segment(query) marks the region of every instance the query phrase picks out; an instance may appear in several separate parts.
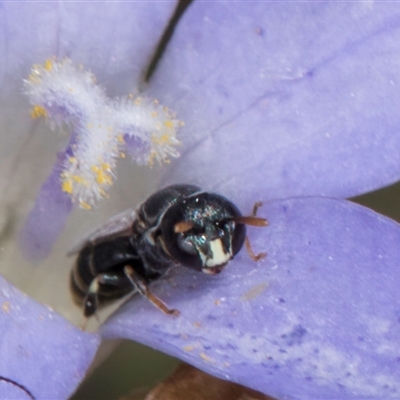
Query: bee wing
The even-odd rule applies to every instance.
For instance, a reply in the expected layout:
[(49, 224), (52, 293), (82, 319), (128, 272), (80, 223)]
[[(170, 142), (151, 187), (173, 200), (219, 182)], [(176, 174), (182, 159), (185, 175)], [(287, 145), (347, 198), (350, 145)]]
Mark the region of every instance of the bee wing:
[(100, 240), (103, 241), (114, 237), (125, 236), (129, 235), (132, 231), (132, 225), (136, 217), (136, 213), (134, 209), (129, 209), (125, 211), (110, 218), (107, 222), (97, 229), (88, 235), (85, 239), (81, 241), (68, 252), (66, 256), (70, 256), (80, 251), (88, 242), (92, 242)]

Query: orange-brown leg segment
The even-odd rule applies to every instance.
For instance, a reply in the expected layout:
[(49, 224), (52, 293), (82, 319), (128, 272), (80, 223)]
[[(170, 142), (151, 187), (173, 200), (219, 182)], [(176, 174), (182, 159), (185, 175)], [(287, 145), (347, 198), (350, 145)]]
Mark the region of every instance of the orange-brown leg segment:
[(245, 246), (247, 251), (249, 255), (252, 260), (257, 262), (263, 259), (267, 256), (267, 254), (266, 252), (262, 252), (257, 254), (254, 253), (251, 247), (250, 241), (248, 237), (249, 236), (246, 236), (245, 241)]
[(258, 209), (262, 206), (262, 202), (256, 202), (253, 207), (253, 211), (251, 215), (249, 216), (243, 216), (237, 217), (233, 219), (235, 222), (244, 224), (249, 226), (260, 227), (264, 227), (268, 225), (268, 221), (264, 218), (261, 218), (256, 216)]
[(257, 212), (260, 207), (262, 206), (262, 202), (259, 201), (255, 203), (253, 207), (253, 209), (252, 216), (255, 217), (256, 217)]
[(156, 307), (162, 311), (166, 314), (175, 316), (179, 316), (180, 312), (178, 310), (170, 309), (161, 300), (151, 293), (145, 282), (138, 276), (131, 266), (127, 265), (124, 269), (125, 274), (132, 283), (137, 289), (141, 295), (145, 297)]
[[(268, 225), (268, 221), (264, 218), (260, 218), (256, 216), (258, 209), (262, 206), (262, 202), (256, 202), (253, 207), (253, 210), (251, 216), (244, 217), (240, 217), (234, 220), (237, 222), (244, 223), (244, 224), (257, 227), (265, 227)], [(266, 252), (258, 253), (260, 254), (255, 254), (252, 249), (248, 236), (246, 236), (245, 241), (245, 246), (247, 251), (249, 255), (252, 260), (257, 262), (265, 258), (267, 254)]]

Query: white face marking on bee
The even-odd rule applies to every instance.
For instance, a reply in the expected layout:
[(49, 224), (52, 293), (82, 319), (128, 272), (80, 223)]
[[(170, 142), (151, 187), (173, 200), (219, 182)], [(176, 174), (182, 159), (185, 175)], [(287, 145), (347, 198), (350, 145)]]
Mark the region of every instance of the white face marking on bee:
[(99, 290), (99, 279), (97, 276), (91, 283), (88, 290), (88, 293), (97, 293)]
[(229, 252), (226, 253), (224, 250), (221, 239), (216, 239), (212, 241), (210, 241), (210, 247), (213, 255), (212, 258), (207, 259), (205, 263), (206, 268), (207, 267), (212, 267), (225, 264), (232, 258), (232, 254)]

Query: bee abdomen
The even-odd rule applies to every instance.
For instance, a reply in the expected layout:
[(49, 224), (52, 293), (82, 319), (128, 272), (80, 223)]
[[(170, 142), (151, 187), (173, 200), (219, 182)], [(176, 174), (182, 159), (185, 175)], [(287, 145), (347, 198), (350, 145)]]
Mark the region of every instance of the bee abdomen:
[(91, 262), (93, 249), (93, 246), (89, 244), (81, 250), (77, 259), (74, 267), (71, 272), (70, 279), (70, 286), (73, 297), (74, 302), (79, 305), (82, 305), (83, 301), (86, 296), (90, 285), (95, 278), (95, 275), (93, 275), (91, 268), (88, 268)]

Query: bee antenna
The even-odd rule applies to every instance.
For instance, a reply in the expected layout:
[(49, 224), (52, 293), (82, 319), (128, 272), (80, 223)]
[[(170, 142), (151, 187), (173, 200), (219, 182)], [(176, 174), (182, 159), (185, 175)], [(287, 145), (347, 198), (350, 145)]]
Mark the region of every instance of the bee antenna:
[(193, 222), (187, 221), (183, 221), (179, 222), (174, 225), (174, 232), (177, 233), (183, 233), (193, 228), (194, 224)]
[(258, 208), (262, 206), (262, 202), (256, 202), (253, 207), (252, 215), (248, 216), (244, 216), (236, 217), (232, 219), (234, 222), (243, 224), (256, 227), (264, 227), (268, 225), (268, 220), (264, 218), (256, 217), (257, 212)]
[(257, 227), (264, 227), (268, 225), (268, 221), (267, 219), (253, 216), (242, 216), (240, 217), (236, 217), (232, 219), (235, 223), (243, 224), (245, 225)]

